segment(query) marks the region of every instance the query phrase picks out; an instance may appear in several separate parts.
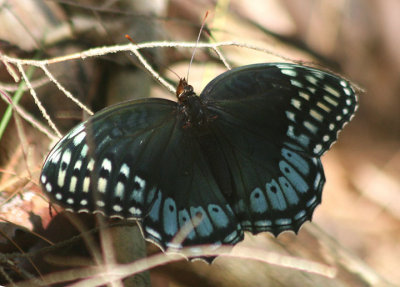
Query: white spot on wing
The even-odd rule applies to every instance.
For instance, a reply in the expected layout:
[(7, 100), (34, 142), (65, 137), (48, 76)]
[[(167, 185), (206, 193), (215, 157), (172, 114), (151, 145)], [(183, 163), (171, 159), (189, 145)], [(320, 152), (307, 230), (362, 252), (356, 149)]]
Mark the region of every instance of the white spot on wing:
[(99, 192), (104, 193), (105, 193), (107, 185), (107, 179), (103, 177), (100, 177), (98, 180), (98, 184), (97, 188)]
[(82, 191), (86, 193), (90, 192), (89, 191), (90, 179), (90, 177), (85, 177), (83, 183)]
[(73, 144), (76, 146), (77, 146), (82, 142), (86, 135), (86, 132), (83, 131), (77, 135), (73, 140)]
[(323, 96), (323, 99), (327, 102), (336, 107), (337, 105), (338, 107), (338, 103), (336, 99), (326, 96)]
[(87, 170), (91, 172), (92, 170), (93, 172), (94, 164), (95, 162), (93, 158), (91, 158), (87, 166)]
[(56, 164), (59, 162), (61, 154), (61, 149), (59, 148), (54, 148), (50, 153), (48, 157), (48, 159), (51, 163)]
[(311, 84), (316, 85), (318, 81), (318, 79), (310, 75), (306, 75), (308, 76), (305, 76), (306, 80), (311, 83)]
[(129, 166), (125, 163), (123, 164), (122, 165), (120, 169), (120, 173), (126, 175), (124, 176), (128, 178), (129, 176), (130, 170)]
[(308, 121), (304, 121), (303, 124), (311, 133), (316, 134), (318, 130), (318, 128), (313, 124)]
[(286, 69), (281, 69), (281, 73), (285, 75), (293, 77), (297, 76), (297, 74), (296, 70), (289, 68), (284, 68)]
[(316, 89), (317, 88), (311, 87), (307, 87), (307, 88), (313, 95), (315, 93)]
[(118, 182), (115, 188), (115, 196), (120, 198), (123, 199), (125, 186), (124, 185), (122, 182)]
[(72, 138), (74, 137), (79, 133), (84, 130), (84, 123), (82, 123), (80, 124), (73, 129), (70, 133), (70, 134), (67, 135), (66, 138)]
[(141, 210), (135, 207), (130, 207), (128, 211), (133, 215), (138, 216), (142, 215), (141, 214)]
[(304, 121), (303, 124), (311, 133), (316, 134), (318, 130), (318, 128), (313, 124), (308, 121)]
[(309, 112), (312, 117), (316, 120), (320, 122), (324, 121), (323, 120), (323, 116), (320, 113), (313, 109), (310, 109), (310, 112)]
[(57, 178), (57, 182), (59, 187), (63, 187), (65, 182), (66, 174), (67, 169), (71, 159), (71, 151), (68, 149), (66, 149), (63, 154), (61, 158), (61, 163), (59, 168), (59, 172)]
[(323, 103), (321, 102), (317, 102), (317, 106), (319, 107), (328, 113), (331, 111), (331, 108), (330, 108)]
[(328, 85), (324, 85), (324, 90), (331, 94), (332, 95), (338, 98), (340, 98), (340, 94), (337, 89), (334, 88)]
[(153, 229), (147, 226), (146, 225), (145, 230), (151, 237), (152, 237), (158, 240), (158, 241), (162, 241), (160, 240), (162, 239), (159, 233)]
[(291, 99), (291, 105), (298, 109), (299, 110), (301, 110), (301, 102), (299, 100), (295, 99)]
[(292, 79), (290, 81), (292, 85), (300, 88), (303, 88), (303, 84), (300, 82), (296, 80)]
[(135, 176), (134, 180), (139, 184), (141, 190), (142, 189), (145, 187), (145, 182), (146, 184), (145, 180), (144, 180), (138, 176)]
[(89, 145), (85, 144), (84, 145), (82, 148), (81, 153), (81, 157), (84, 158), (86, 157), (88, 150), (88, 146)]
[(325, 77), (324, 73), (321, 72), (316, 70), (313, 70), (313, 75), (318, 78), (320, 79), (324, 79)]
[(104, 201), (100, 200), (97, 200), (96, 203), (96, 205), (100, 207), (104, 207), (105, 205)]
[(299, 96), (307, 100), (308, 102), (310, 99), (310, 95), (302, 91), (300, 91), (299, 94)]
[(144, 180), (138, 176), (135, 176), (134, 180), (139, 186), (139, 187), (133, 190), (132, 193), (131, 198), (135, 201), (139, 203), (143, 203), (144, 199), (144, 193), (146, 184), (145, 180)]
[(74, 170), (80, 170), (82, 165), (82, 161), (80, 160), (76, 161), (76, 162), (74, 166)]
[(346, 95), (349, 96), (353, 93), (352, 92), (350, 89), (346, 88), (343, 89)]
[(111, 172), (112, 166), (112, 164), (110, 160), (106, 158), (103, 159), (105, 160), (103, 160), (101, 168), (110, 172)]
[(48, 182), (45, 186), (47, 192), (52, 192), (52, 185), (49, 183)]
[(322, 145), (320, 144), (316, 144), (316, 145), (313, 151), (315, 154), (319, 154), (322, 149)]
[(76, 189), (77, 182), (77, 178), (76, 176), (72, 176), (71, 178), (69, 191), (72, 193), (74, 193)]
[(113, 210), (116, 212), (121, 212), (122, 211), (122, 207), (119, 205), (113, 205)]
[(293, 122), (295, 122), (295, 114), (293, 112), (287, 111), (286, 110), (286, 114), (287, 118)]

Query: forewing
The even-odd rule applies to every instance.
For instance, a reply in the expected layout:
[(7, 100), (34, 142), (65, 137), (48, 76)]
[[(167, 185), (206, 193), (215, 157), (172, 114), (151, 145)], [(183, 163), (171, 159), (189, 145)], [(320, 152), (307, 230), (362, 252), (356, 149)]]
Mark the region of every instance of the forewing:
[(237, 68), (222, 74), (209, 83), (201, 94), (201, 98), (205, 101), (210, 109), (216, 109), (231, 115), (236, 121), (240, 121), (255, 132), (263, 134), (271, 143), (284, 141), (293, 145), (293, 148), (311, 155), (320, 156), (336, 141), (338, 133), (351, 118), (357, 107), (356, 95), (348, 82), (332, 74), (312, 68), (286, 63), (273, 63), (269, 64), (258, 64)]

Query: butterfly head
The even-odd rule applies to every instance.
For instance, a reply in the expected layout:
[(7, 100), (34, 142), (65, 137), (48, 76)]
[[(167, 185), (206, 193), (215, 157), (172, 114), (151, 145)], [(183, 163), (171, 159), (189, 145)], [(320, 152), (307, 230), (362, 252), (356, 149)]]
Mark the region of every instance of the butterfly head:
[(177, 87), (176, 91), (176, 95), (179, 101), (179, 102), (183, 102), (190, 96), (195, 96), (195, 94), (192, 86), (188, 84), (185, 78), (181, 78)]

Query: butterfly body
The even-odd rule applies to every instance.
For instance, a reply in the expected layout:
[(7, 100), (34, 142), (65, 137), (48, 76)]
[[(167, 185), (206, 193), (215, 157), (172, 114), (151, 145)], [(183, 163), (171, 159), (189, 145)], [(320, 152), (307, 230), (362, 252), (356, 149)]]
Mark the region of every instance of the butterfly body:
[[(272, 63), (245, 66), (225, 72), (210, 82), (199, 96), (195, 95), (193, 88), (182, 80), (177, 90), (177, 102), (161, 99), (149, 99), (130, 101), (103, 110), (71, 131), (52, 150), (45, 161), (40, 180), (43, 188), (53, 200), (73, 211), (84, 212), (100, 212), (106, 215), (138, 220), (146, 239), (153, 241), (164, 249), (205, 244), (234, 244), (242, 240), (244, 231), (255, 233), (269, 231), (276, 235), (285, 230), (297, 231), (306, 220), (310, 220), (315, 208), (321, 201), (325, 177), (320, 158), (336, 139), (339, 131), (351, 118), (357, 106), (354, 91), (346, 81), (334, 75), (315, 69), (287, 63)], [(172, 240), (185, 225), (191, 227), (188, 236), (177, 246)]]

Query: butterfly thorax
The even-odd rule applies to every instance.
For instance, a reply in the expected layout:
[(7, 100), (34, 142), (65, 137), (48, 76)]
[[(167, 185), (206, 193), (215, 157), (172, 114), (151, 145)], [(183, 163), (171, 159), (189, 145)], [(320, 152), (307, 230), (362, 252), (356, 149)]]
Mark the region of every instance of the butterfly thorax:
[(181, 79), (177, 88), (176, 92), (178, 100), (178, 111), (180, 116), (183, 116), (184, 128), (195, 127), (201, 128), (205, 126), (213, 118), (207, 115), (206, 110), (200, 98), (195, 94), (191, 85), (188, 85), (185, 79)]

